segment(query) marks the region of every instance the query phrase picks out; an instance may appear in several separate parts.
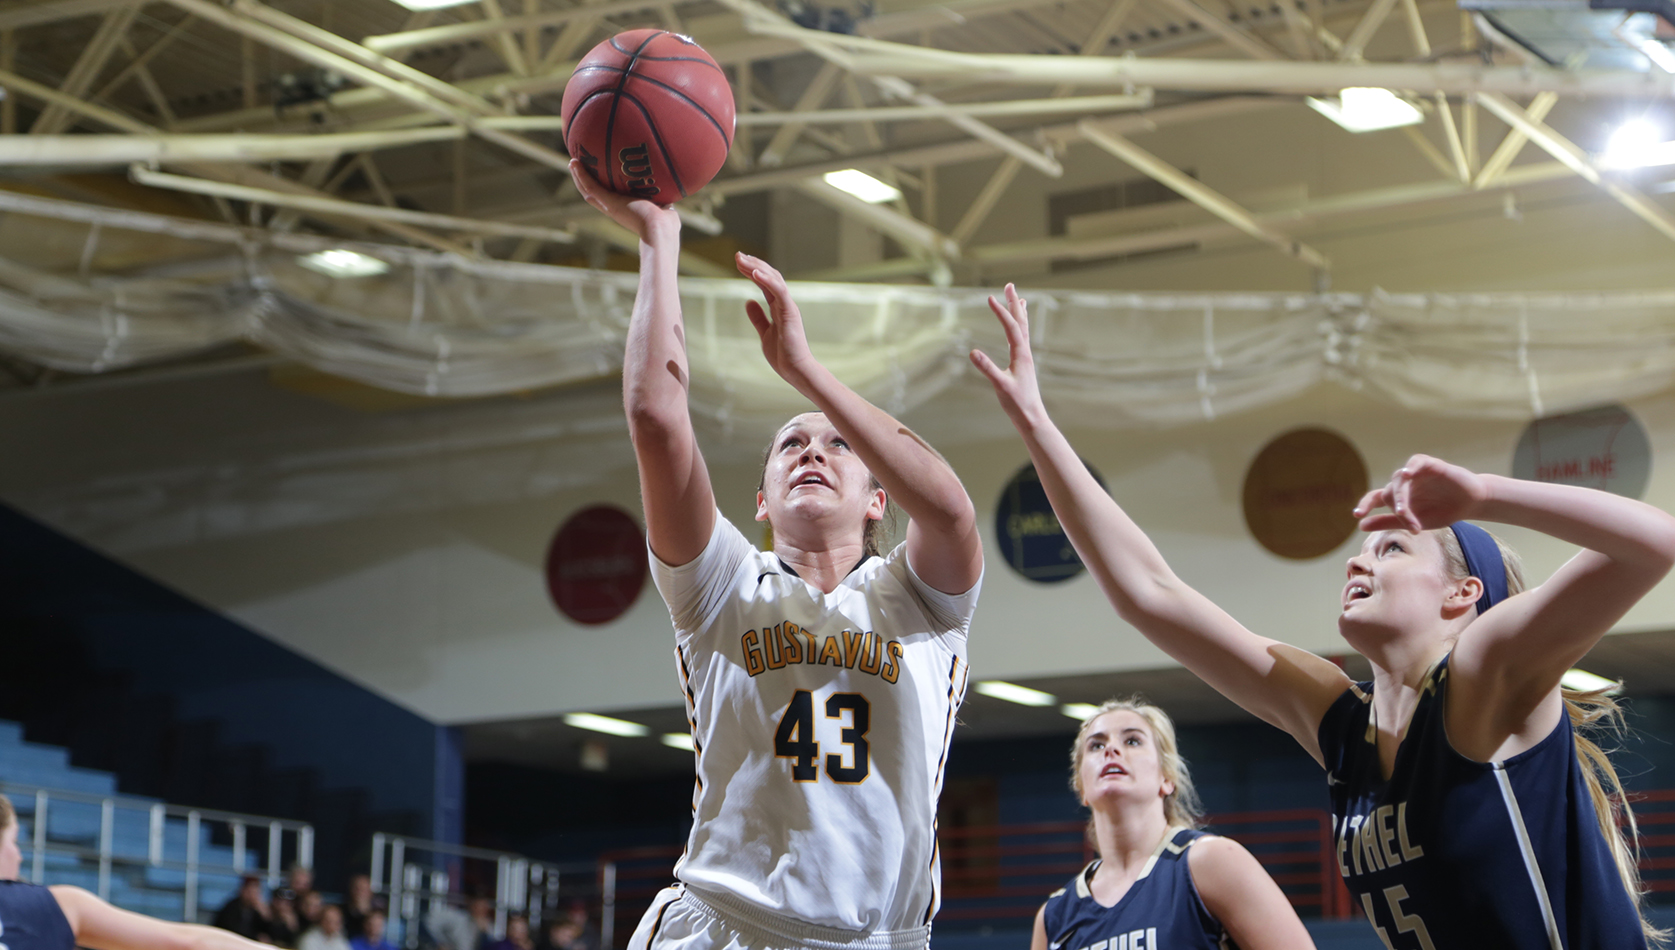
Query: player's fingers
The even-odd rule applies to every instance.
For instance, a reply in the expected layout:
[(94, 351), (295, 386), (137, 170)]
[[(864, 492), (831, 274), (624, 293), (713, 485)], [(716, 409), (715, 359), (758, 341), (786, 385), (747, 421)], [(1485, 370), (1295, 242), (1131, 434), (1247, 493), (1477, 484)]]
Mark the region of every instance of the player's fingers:
[(1002, 384), (1004, 377), (1004, 371), (985, 353), (978, 349), (972, 349), (969, 355), (970, 360), (982, 374), (998, 387)]
[(759, 303), (753, 300), (746, 303), (746, 314), (757, 333), (764, 338), (771, 331), (772, 324), (765, 311)]
[(1372, 510), (1385, 504), (1382, 498), (1385, 489), (1377, 489), (1365, 493), (1352, 510), (1352, 516), (1359, 518), (1365, 517)]

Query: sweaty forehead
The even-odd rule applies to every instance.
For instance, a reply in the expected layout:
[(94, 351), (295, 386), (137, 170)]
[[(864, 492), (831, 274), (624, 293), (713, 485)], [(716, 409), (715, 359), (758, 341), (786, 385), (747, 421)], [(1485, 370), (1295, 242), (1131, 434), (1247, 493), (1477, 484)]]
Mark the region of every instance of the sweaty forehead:
[(831, 426), (824, 413), (817, 411), (810, 411), (796, 415), (783, 425), (776, 435), (776, 442), (778, 437), (795, 430), (807, 431), (827, 428)]

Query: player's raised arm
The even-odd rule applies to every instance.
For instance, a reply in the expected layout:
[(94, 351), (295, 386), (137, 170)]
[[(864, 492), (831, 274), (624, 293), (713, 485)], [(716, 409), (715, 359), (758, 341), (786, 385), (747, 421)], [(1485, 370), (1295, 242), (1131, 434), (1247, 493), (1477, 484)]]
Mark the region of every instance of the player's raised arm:
[(757, 284), (768, 304), (766, 309), (752, 300), (746, 309), (761, 339), (764, 354), (773, 369), (825, 414), (888, 494), (911, 517), (906, 539), (909, 562), (919, 578), (936, 590), (951, 594), (969, 591), (982, 575), (982, 554), (974, 506), (953, 470), (935, 450), (888, 413), (871, 404), (831, 374), (809, 351), (800, 313), (778, 271), (759, 259), (741, 253), (736, 261), (740, 272)]
[(982, 352), (974, 350), (970, 359), (990, 380), (1005, 411), (1023, 438), (1054, 510), (1077, 552), (1122, 618), (1202, 679), (1258, 717), (1291, 733), (1309, 753), (1319, 759), (1317, 729), (1328, 706), (1351, 684), (1347, 676), (1331, 662), (1300, 649), (1252, 633), (1174, 574), (1153, 543), (1093, 478), (1046, 412), (1037, 384), (1030, 345), (1026, 303), (1009, 284), (1004, 305), (991, 296), (989, 303), (1004, 328), (1010, 350), (1010, 365), (1003, 369)]
[[(1508, 738), (1521, 733), (1534, 742), (1550, 731), (1559, 714), (1557, 693), (1560, 677), (1587, 653), (1610, 628), (1675, 566), (1675, 517), (1646, 503), (1600, 491), (1475, 473), (1428, 456), (1416, 455), (1394, 474), (1389, 484), (1368, 494), (1355, 509), (1365, 531), (1439, 529), (1467, 519), (1513, 524), (1536, 530), (1584, 548), (1540, 586), (1515, 594), (1469, 622), (1451, 653), (1450, 669), (1454, 687), (1448, 713), (1449, 736), (1458, 751), (1482, 761), (1493, 757)], [(1476, 602), (1484, 582), (1472, 576), (1465, 597)], [(1544, 703), (1552, 708), (1546, 715), (1531, 716)], [(1504, 570), (1497, 558), (1492, 570)]]
[(629, 328), (623, 370), (625, 409), (638, 464), (649, 543), (657, 557), (673, 566), (690, 562), (702, 552), (714, 528), (715, 502), (712, 486), (694, 434), (688, 402), (689, 372), (677, 281), (677, 263), (680, 250), (680, 220), (674, 211), (643, 200), (632, 200), (604, 189), (574, 160), (570, 172), (585, 200), (640, 237), (640, 280)]

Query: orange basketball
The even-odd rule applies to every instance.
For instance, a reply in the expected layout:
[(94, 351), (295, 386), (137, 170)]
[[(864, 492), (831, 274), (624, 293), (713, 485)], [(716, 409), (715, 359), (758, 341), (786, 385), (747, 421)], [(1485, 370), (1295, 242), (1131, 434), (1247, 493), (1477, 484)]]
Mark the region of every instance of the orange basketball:
[(579, 63), (564, 91), (561, 110), (566, 148), (609, 190), (666, 205), (692, 194), (712, 179), (725, 162), (734, 133), (734, 99), (724, 73), (716, 61), (690, 38), (663, 30), (641, 29), (621, 33), (597, 45)]

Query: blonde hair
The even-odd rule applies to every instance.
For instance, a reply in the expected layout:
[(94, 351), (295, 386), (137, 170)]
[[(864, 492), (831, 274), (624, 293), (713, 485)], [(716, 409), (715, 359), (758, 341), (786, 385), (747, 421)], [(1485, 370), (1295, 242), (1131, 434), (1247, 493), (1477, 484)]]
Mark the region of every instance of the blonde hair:
[(0, 793), (0, 833), (2, 833), (9, 827), (16, 823), (16, 815), (14, 807), (5, 793)]
[(1197, 828), (1203, 824), (1203, 809), (1191, 778), (1187, 762), (1179, 753), (1173, 720), (1160, 708), (1150, 704), (1139, 694), (1125, 699), (1109, 699), (1081, 724), (1071, 752), (1071, 787), (1081, 801), (1084, 792), (1080, 772), (1085, 756), (1085, 740), (1092, 727), (1103, 716), (1114, 711), (1129, 711), (1141, 717), (1150, 727), (1159, 755), (1163, 778), (1175, 787), (1163, 801), (1165, 816), (1169, 826)]
[[(1625, 729), (1622, 708), (1609, 694), (1622, 688), (1619, 682), (1589, 692), (1560, 687), (1565, 710), (1572, 726), (1575, 756), (1581, 767), (1599, 830), (1610, 847), (1619, 874), (1640, 915), (1642, 931), (1648, 941), (1661, 946), (1667, 942), (1672, 931), (1654, 927), (1644, 914), (1643, 889), (1638, 870), (1638, 825), (1628, 804), (1620, 779), (1605, 750), (1587, 734), (1609, 731), (1620, 736)], [(1471, 576), (1457, 537), (1450, 528), (1434, 531), (1442, 547), (1447, 575), (1456, 581)], [(1490, 532), (1502, 558), (1508, 598), (1526, 589), (1521, 559), (1502, 539)]]

